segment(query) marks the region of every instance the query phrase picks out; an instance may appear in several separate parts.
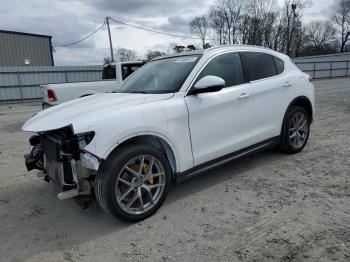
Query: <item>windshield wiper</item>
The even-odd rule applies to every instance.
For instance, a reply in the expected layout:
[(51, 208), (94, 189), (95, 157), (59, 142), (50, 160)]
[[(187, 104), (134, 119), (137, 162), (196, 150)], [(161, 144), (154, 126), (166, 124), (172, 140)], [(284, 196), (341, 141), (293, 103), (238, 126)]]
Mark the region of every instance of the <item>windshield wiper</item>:
[(143, 91), (133, 91), (129, 92), (124, 92), (127, 93), (136, 93), (145, 94), (149, 94), (147, 92)]
[(115, 90), (110, 92), (113, 93), (136, 93), (147, 94), (147, 92), (143, 91), (128, 91), (124, 90), (126, 91)]

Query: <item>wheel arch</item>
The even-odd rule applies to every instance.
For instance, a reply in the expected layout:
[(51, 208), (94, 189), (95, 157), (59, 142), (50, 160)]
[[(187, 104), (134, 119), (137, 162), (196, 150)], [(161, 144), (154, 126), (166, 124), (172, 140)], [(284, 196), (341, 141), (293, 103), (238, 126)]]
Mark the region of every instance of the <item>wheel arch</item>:
[(288, 111), (294, 106), (299, 106), (305, 109), (308, 114), (310, 118), (310, 121), (312, 121), (313, 117), (313, 107), (311, 102), (309, 98), (305, 96), (298, 96), (292, 100), (287, 108), (287, 109), (284, 116), (285, 117)]
[(121, 147), (130, 145), (135, 144), (144, 144), (153, 146), (161, 150), (165, 155), (169, 162), (172, 172), (172, 177), (173, 179), (176, 173), (177, 167), (177, 165), (176, 154), (173, 146), (164, 138), (158, 135), (152, 134), (138, 134), (140, 135), (135, 135), (131, 137), (126, 138), (119, 142), (114, 148), (108, 155), (109, 156), (117, 150), (119, 150)]
[(298, 96), (291, 101), (287, 108), (283, 117), (282, 123), (281, 126), (280, 133), (281, 135), (283, 131), (283, 127), (286, 117), (287, 114), (293, 106), (300, 106), (305, 109), (308, 114), (310, 118), (310, 123), (312, 122), (313, 116), (313, 109), (312, 104), (309, 98), (305, 96)]
[[(279, 146), (281, 150), (287, 153), (294, 153), (292, 154), (299, 152), (303, 149), (306, 144), (306, 143), (299, 149), (291, 148), (285, 138), (287, 133), (287, 127), (289, 112), (292, 110), (293, 106), (297, 106), (303, 108), (309, 116), (310, 121), (310, 125), (313, 117), (313, 106), (309, 98), (305, 96), (299, 96), (297, 97), (291, 101), (286, 110), (283, 119), (280, 134), (280, 142)], [(305, 140), (307, 141), (308, 136)]]

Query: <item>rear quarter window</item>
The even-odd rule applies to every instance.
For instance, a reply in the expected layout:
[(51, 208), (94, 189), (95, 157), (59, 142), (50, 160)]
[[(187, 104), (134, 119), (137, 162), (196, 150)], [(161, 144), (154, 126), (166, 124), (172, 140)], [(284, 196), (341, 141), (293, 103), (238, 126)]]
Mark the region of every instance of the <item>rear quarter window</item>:
[(274, 61), (276, 66), (277, 74), (279, 74), (283, 73), (284, 69), (284, 62), (280, 59), (276, 57), (273, 57)]
[(276, 68), (274, 58), (270, 55), (265, 53), (257, 52), (243, 52), (242, 54), (244, 58), (246, 68), (247, 68), (248, 73), (250, 81), (252, 81), (266, 78), (274, 76), (278, 74)]

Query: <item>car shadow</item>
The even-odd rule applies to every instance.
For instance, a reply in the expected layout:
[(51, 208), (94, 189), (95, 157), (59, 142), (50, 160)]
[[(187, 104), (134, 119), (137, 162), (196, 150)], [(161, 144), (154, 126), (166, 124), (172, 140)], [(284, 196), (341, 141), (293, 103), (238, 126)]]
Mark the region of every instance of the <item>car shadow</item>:
[(252, 169), (267, 162), (277, 160), (281, 161), (281, 159), (290, 156), (273, 149), (268, 149), (263, 151), (251, 154), (245, 157), (243, 157), (235, 161), (233, 161), (222, 166), (214, 169), (194, 176), (177, 184), (172, 187), (168, 197), (167, 202), (177, 201), (190, 195), (207, 189), (218, 184), (228, 180), (235, 180), (242, 173), (248, 172)]

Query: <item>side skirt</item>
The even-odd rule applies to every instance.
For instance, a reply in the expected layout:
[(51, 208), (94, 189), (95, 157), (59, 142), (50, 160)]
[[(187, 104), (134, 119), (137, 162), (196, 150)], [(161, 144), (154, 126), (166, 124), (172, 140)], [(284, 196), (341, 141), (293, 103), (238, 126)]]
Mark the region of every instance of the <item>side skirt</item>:
[(256, 144), (229, 154), (223, 156), (207, 162), (196, 166), (190, 169), (180, 173), (177, 173), (174, 178), (175, 183), (179, 183), (200, 174), (213, 169), (227, 164), (231, 162), (251, 154), (270, 148), (279, 144), (280, 140), (280, 136), (279, 136), (260, 142)]

